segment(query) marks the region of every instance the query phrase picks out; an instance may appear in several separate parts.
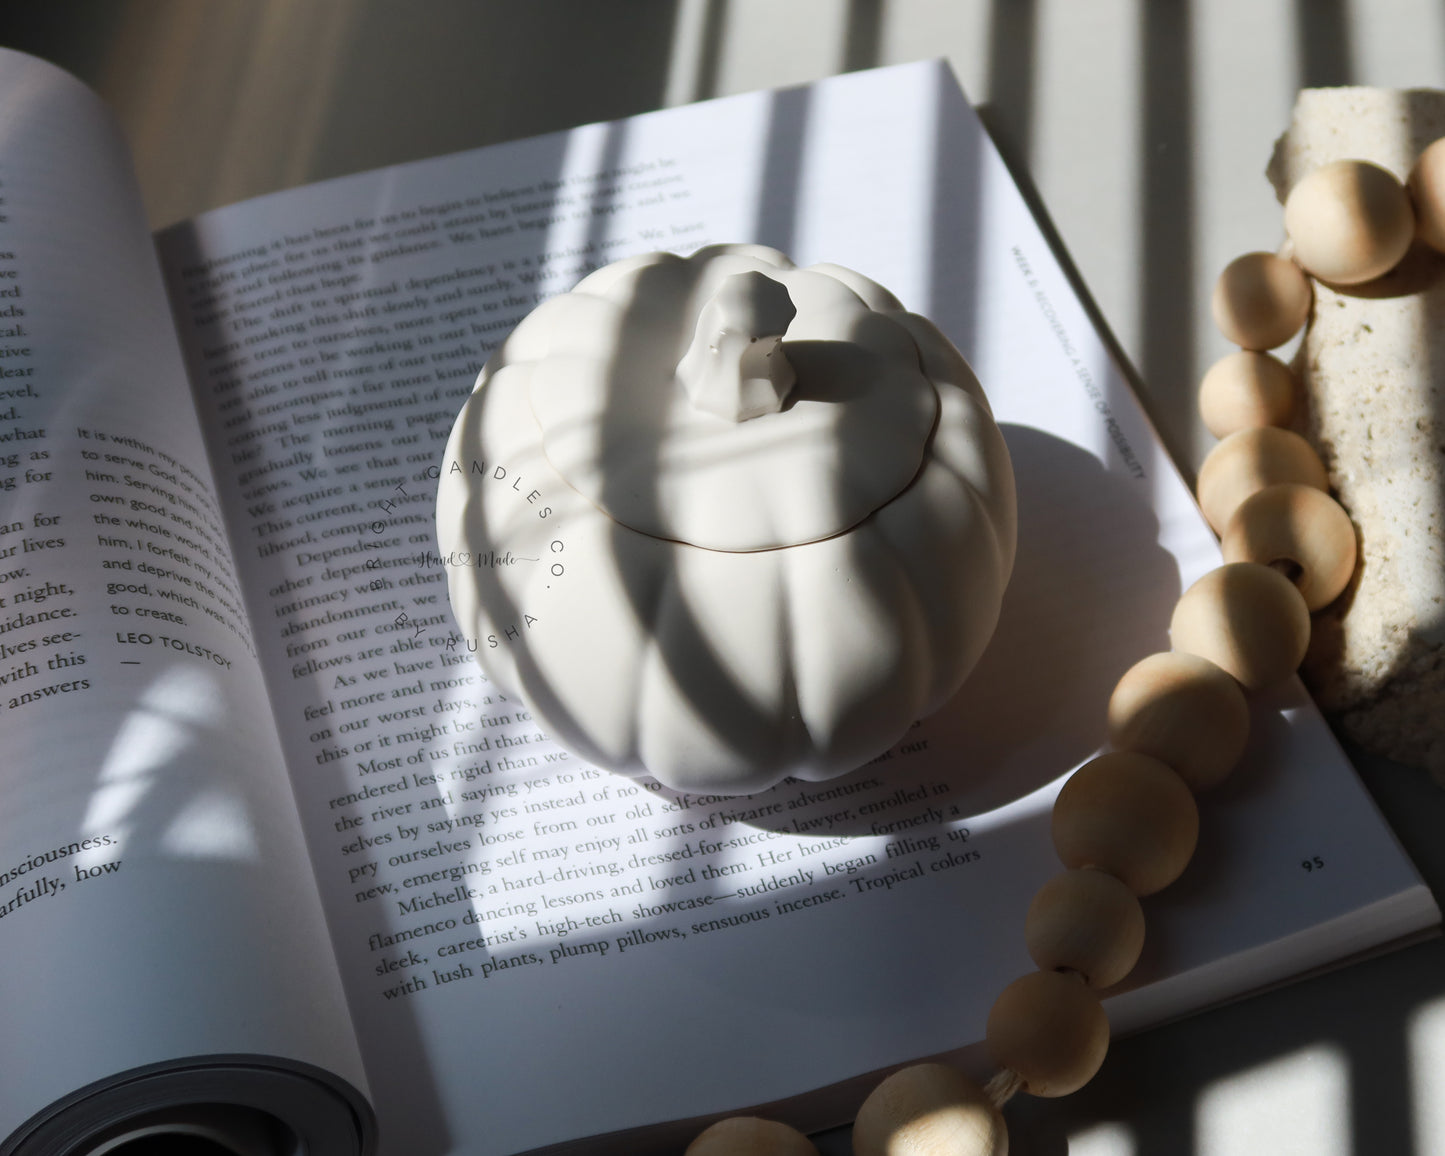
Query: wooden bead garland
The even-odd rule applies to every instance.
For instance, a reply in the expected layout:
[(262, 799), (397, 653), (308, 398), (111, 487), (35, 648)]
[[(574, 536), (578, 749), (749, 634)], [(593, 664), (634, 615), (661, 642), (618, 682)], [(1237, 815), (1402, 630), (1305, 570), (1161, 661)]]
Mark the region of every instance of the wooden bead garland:
[(699, 1134), (685, 1150), (684, 1156), (733, 1156), (744, 1153), (754, 1156), (818, 1156), (818, 1150), (806, 1136), (786, 1124), (756, 1117), (730, 1117), (714, 1124)]
[(1070, 868), (1095, 868), (1112, 874), (1138, 896), (1146, 896), (1163, 889), (1180, 875), (1193, 854), (1198, 834), (1198, 811), (1189, 789), (1174, 771), (1155, 758), (1130, 752), (1109, 752), (1084, 764), (1066, 781), (1053, 806), (1052, 825), (1053, 842), (1060, 861)]
[(1221, 274), (1212, 299), (1212, 310), (1217, 326), (1231, 340), (1248, 350), (1261, 351), (1274, 348), (1289, 340), (1303, 325), (1308, 317), (1312, 296), (1308, 281), (1297, 265), (1272, 253), (1256, 252), (1237, 257)]
[(1102, 1064), (1109, 1042), (1109, 1023), (1096, 994), (1077, 975), (1056, 971), (1034, 971), (1014, 980), (1001, 992), (988, 1016), (985, 1040), (990, 1058), (1001, 1068), (1017, 1073), (1029, 1093), (1050, 1098), (1069, 1094), (1086, 1084)]
[(1200, 416), (1206, 427), (1215, 437), (1223, 438), (1240, 430), (1264, 426), (1283, 426), (1289, 422), (1295, 403), (1295, 381), (1288, 367), (1268, 353), (1241, 349), (1215, 363), (1206, 373), (1200, 385), (1199, 404)]
[(1306, 272), (1332, 284), (1353, 285), (1373, 280), (1393, 268), (1406, 253), (1415, 232), (1415, 220), (1408, 193), (1398, 180), (1385, 169), (1365, 161), (1341, 160), (1322, 166), (1299, 181), (1287, 197), (1284, 209), (1284, 227), (1294, 246), (1294, 260)]
[[(1006, 1156), (1009, 1141), (999, 1109), (1016, 1090), (1056, 1097), (1081, 1088), (1101, 1066), (1109, 1043), (1109, 1020), (1094, 990), (1118, 983), (1132, 970), (1144, 942), (1144, 917), (1137, 898), (1165, 887), (1185, 869), (1197, 841), (1198, 814), (1192, 795), (1227, 778), (1248, 740), (1248, 708), (1243, 692), (1270, 687), (1295, 672), (1309, 642), (1310, 614), (1333, 601), (1347, 586), (1356, 563), (1355, 527), (1330, 495), (1325, 467), (1309, 444), (1291, 431), (1296, 390), (1289, 369), (1262, 352), (1288, 341), (1306, 322), (1312, 295), (1306, 273), (1343, 285), (1369, 281), (1395, 267), (1415, 237), (1445, 253), (1445, 143), (1445, 138), (1425, 150), (1409, 176), (1409, 194), (1389, 172), (1364, 162), (1336, 162), (1300, 181), (1285, 204), (1293, 260), (1256, 252), (1229, 264), (1216, 287), (1212, 309), (1222, 332), (1243, 348), (1212, 367), (1201, 386), (1201, 416), (1220, 442), (1201, 465), (1196, 493), (1209, 524), (1222, 536), (1226, 563), (1195, 582), (1177, 603), (1170, 625), (1171, 651), (1143, 658), (1119, 680), (1109, 704), (1109, 741), (1115, 749), (1084, 764), (1066, 781), (1054, 804), (1055, 847), (1068, 870), (1046, 881), (1031, 903), (1024, 926), (1028, 950), (1040, 970), (1021, 976), (999, 994), (989, 1014), (984, 1045), (1000, 1072), (982, 1088), (946, 1064), (918, 1064), (893, 1073), (863, 1103), (854, 1126), (855, 1156)], [(688, 1156), (805, 1156), (814, 1150), (804, 1137), (760, 1129), (766, 1120), (715, 1124), (688, 1149)]]
[(1036, 894), (1025, 918), (1025, 939), (1031, 958), (1042, 971), (1068, 970), (1078, 973), (1091, 988), (1109, 988), (1129, 974), (1139, 957), (1144, 942), (1145, 926), (1143, 911), (1134, 893), (1119, 879), (1101, 870), (1086, 868), (1067, 871), (1051, 878)]
[(932, 1063), (908, 1066), (881, 1082), (860, 1108), (854, 1123), (852, 1140), (855, 1156), (1007, 1156), (1007, 1133), (999, 1108), (979, 1086), (949, 1065)]
[(1196, 490), (1203, 513), (1216, 534), (1223, 534), (1236, 510), (1246, 499), (1267, 486), (1290, 483), (1312, 486), (1322, 491), (1328, 491), (1327, 471), (1313, 448), (1298, 434), (1281, 428), (1265, 426), (1240, 430), (1225, 437), (1206, 457), (1200, 468)]
[(1355, 531), (1347, 514), (1329, 495), (1311, 486), (1283, 484), (1265, 487), (1241, 503), (1225, 530), (1222, 545), (1226, 562), (1247, 561), (1283, 567), (1300, 592), (1309, 611), (1314, 612), (1333, 602), (1343, 591), (1354, 571), (1357, 553)]
[(1248, 691), (1268, 689), (1291, 675), (1303, 660), (1310, 636), (1309, 610), (1292, 581), (1272, 568), (1252, 562), (1228, 563), (1204, 575), (1182, 595), (1170, 622), (1170, 639), (1174, 648), (1209, 660), (1233, 677)]
[(1239, 683), (1212, 662), (1193, 654), (1173, 651), (1148, 656), (1125, 673), (1115, 688), (1107, 708), (1109, 743), (1116, 749), (1150, 755), (1171, 767), (1193, 792), (1207, 790), (1224, 781), (1242, 753), (1248, 736), (1249, 709)]
[(1407, 188), (1414, 206), (1416, 217), (1416, 235), (1419, 240), (1437, 251), (1445, 253), (1445, 137), (1424, 149), (1416, 161), (1407, 179)]

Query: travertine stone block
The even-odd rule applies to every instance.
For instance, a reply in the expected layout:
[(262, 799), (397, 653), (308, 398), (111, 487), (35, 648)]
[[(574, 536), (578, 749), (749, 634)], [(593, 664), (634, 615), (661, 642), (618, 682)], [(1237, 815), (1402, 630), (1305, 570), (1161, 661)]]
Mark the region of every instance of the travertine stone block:
[[(1317, 616), (1303, 674), (1321, 705), (1362, 746), (1404, 763), (1428, 769), (1445, 784), (1445, 464), (1445, 259), (1417, 243), (1396, 270), (1372, 284), (1345, 288), (1316, 284), (1312, 319), (1295, 364), (1307, 396), (1304, 431), (1321, 452), (1333, 487), (1359, 532), (1361, 558), (1355, 581), (1336, 604)], [(1374, 161), (1404, 180), (1423, 147), (1445, 134), (1445, 92), (1342, 88), (1304, 90), (1297, 100), (1290, 128), (1277, 144), (1267, 172), (1281, 201), (1302, 177), (1323, 164), (1348, 157)]]

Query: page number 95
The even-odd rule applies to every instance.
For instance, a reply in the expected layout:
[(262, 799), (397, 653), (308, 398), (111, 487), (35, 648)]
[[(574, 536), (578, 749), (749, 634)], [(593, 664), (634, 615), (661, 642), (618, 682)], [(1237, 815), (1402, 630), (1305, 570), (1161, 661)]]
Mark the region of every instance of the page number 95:
[(1320, 856), (1315, 856), (1301, 861), (1301, 868), (1307, 872), (1312, 872), (1322, 870), (1325, 865), (1324, 860)]

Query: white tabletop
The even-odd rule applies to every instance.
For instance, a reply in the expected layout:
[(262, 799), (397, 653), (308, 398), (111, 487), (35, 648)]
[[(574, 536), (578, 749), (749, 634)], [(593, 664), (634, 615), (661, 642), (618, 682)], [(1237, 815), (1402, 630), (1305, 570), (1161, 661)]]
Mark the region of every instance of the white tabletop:
[[(1208, 322), (1208, 296), (1217, 272), (1234, 254), (1278, 244), (1281, 214), (1262, 170), (1301, 85), (1445, 86), (1445, 7), (1433, 0), (872, 0), (47, 0), (0, 14), (0, 43), (38, 53), (71, 69), (110, 100), (132, 144), (149, 213), (156, 226), (254, 194), (334, 175), (718, 95), (811, 80), (843, 70), (942, 55), (950, 61), (1022, 182), (1034, 187), (1184, 467), (1195, 467), (1212, 441), (1194, 416), (1194, 388), (1204, 368), (1230, 349)], [(1084, 1091), (1059, 1102), (1018, 1098), (1008, 1107), (1015, 1156), (1177, 1156), (1445, 1154), (1445, 943), (1438, 939), (1115, 1043), (1102, 1074)], [(1445, 897), (1445, 793), (1423, 774), (1360, 755), (1360, 771), (1437, 895)], [(847, 1152), (846, 1136), (825, 1138), (827, 1152)]]

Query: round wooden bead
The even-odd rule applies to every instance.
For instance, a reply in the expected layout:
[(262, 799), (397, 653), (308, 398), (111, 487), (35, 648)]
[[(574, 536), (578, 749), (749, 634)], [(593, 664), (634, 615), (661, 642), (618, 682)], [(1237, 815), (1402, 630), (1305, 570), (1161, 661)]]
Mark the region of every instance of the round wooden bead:
[(1244, 501), (1230, 520), (1222, 540), (1224, 558), (1230, 562), (1257, 562), (1276, 568), (1293, 581), (1311, 612), (1319, 610), (1335, 600), (1348, 584), (1355, 568), (1357, 550), (1354, 526), (1341, 506), (1327, 494), (1308, 486), (1283, 484), (1266, 487)]
[(1302, 596), (1290, 580), (1268, 566), (1251, 562), (1228, 563), (1206, 574), (1185, 592), (1177, 604), (1169, 626), (1173, 648), (1205, 658), (1226, 671), (1251, 692), (1277, 684), (1296, 670), (1304, 656), (1310, 636), (1309, 612)]
[(818, 1150), (805, 1135), (780, 1122), (754, 1117), (731, 1117), (717, 1122), (699, 1134), (685, 1150), (685, 1156), (818, 1156)]
[(1240, 430), (1265, 426), (1286, 426), (1292, 420), (1296, 389), (1293, 375), (1283, 363), (1267, 353), (1241, 350), (1220, 359), (1204, 374), (1199, 391), (1199, 411), (1204, 424), (1215, 437), (1222, 438)]
[(1393, 268), (1402, 259), (1414, 236), (1416, 226), (1410, 198), (1403, 185), (1387, 170), (1362, 160), (1342, 160), (1325, 165), (1306, 176), (1290, 192), (1284, 206), (1284, 226), (1294, 245), (1294, 259), (1308, 272), (1328, 282), (1350, 285), (1372, 280)]
[(1217, 534), (1222, 534), (1234, 512), (1246, 498), (1269, 485), (1284, 483), (1297, 483), (1328, 491), (1328, 476), (1318, 455), (1305, 439), (1290, 431), (1271, 427), (1240, 430), (1228, 436), (1212, 449), (1201, 465), (1195, 490), (1203, 513)]
[(1416, 234), (1419, 239), (1437, 251), (1445, 252), (1445, 137), (1426, 147), (1417, 159), (1408, 177), (1407, 188), (1412, 197), (1416, 218)]
[(928, 1062), (899, 1070), (878, 1085), (859, 1109), (852, 1131), (853, 1156), (1006, 1156), (1008, 1147), (1006, 1127), (1001, 1114), (981, 1087), (950, 1066)]
[(1262, 351), (1284, 344), (1301, 329), (1308, 317), (1312, 294), (1308, 280), (1298, 266), (1291, 261), (1268, 252), (1251, 252), (1238, 257), (1227, 265), (1216, 282), (1211, 301), (1212, 313), (1217, 326), (1225, 337), (1248, 350)]
[(1148, 755), (1168, 764), (1195, 793), (1215, 787), (1228, 776), (1245, 748), (1249, 729), (1249, 707), (1238, 683), (1218, 666), (1199, 656), (1175, 651), (1150, 655), (1129, 669), (1117, 684), (1107, 707), (1109, 742), (1117, 749)]
[(1054, 803), (1051, 823), (1053, 843), (1060, 859), (1068, 868), (1095, 868), (1117, 877), (1137, 896), (1149, 895), (1167, 886), (1181, 874), (1195, 850), (1200, 822), (1194, 798), (1182, 779), (1160, 760), (1131, 752), (1108, 752), (1082, 765), (1065, 783)]
[(1122, 980), (1136, 964), (1144, 942), (1145, 918), (1137, 897), (1118, 879), (1100, 870), (1071, 870), (1053, 877), (1040, 888), (1030, 905), (1025, 922), (1025, 940), (1032, 959), (1044, 971), (1068, 969), (1079, 973), (1092, 988), (1106, 988)]
[(1087, 1083), (1101, 1066), (1109, 1044), (1108, 1019), (1095, 993), (1076, 977), (1049, 970), (1029, 973), (1005, 987), (995, 1002), (986, 1021), (986, 1047), (995, 1064), (1018, 1073), (1027, 1092), (1044, 1098), (1068, 1095)]

